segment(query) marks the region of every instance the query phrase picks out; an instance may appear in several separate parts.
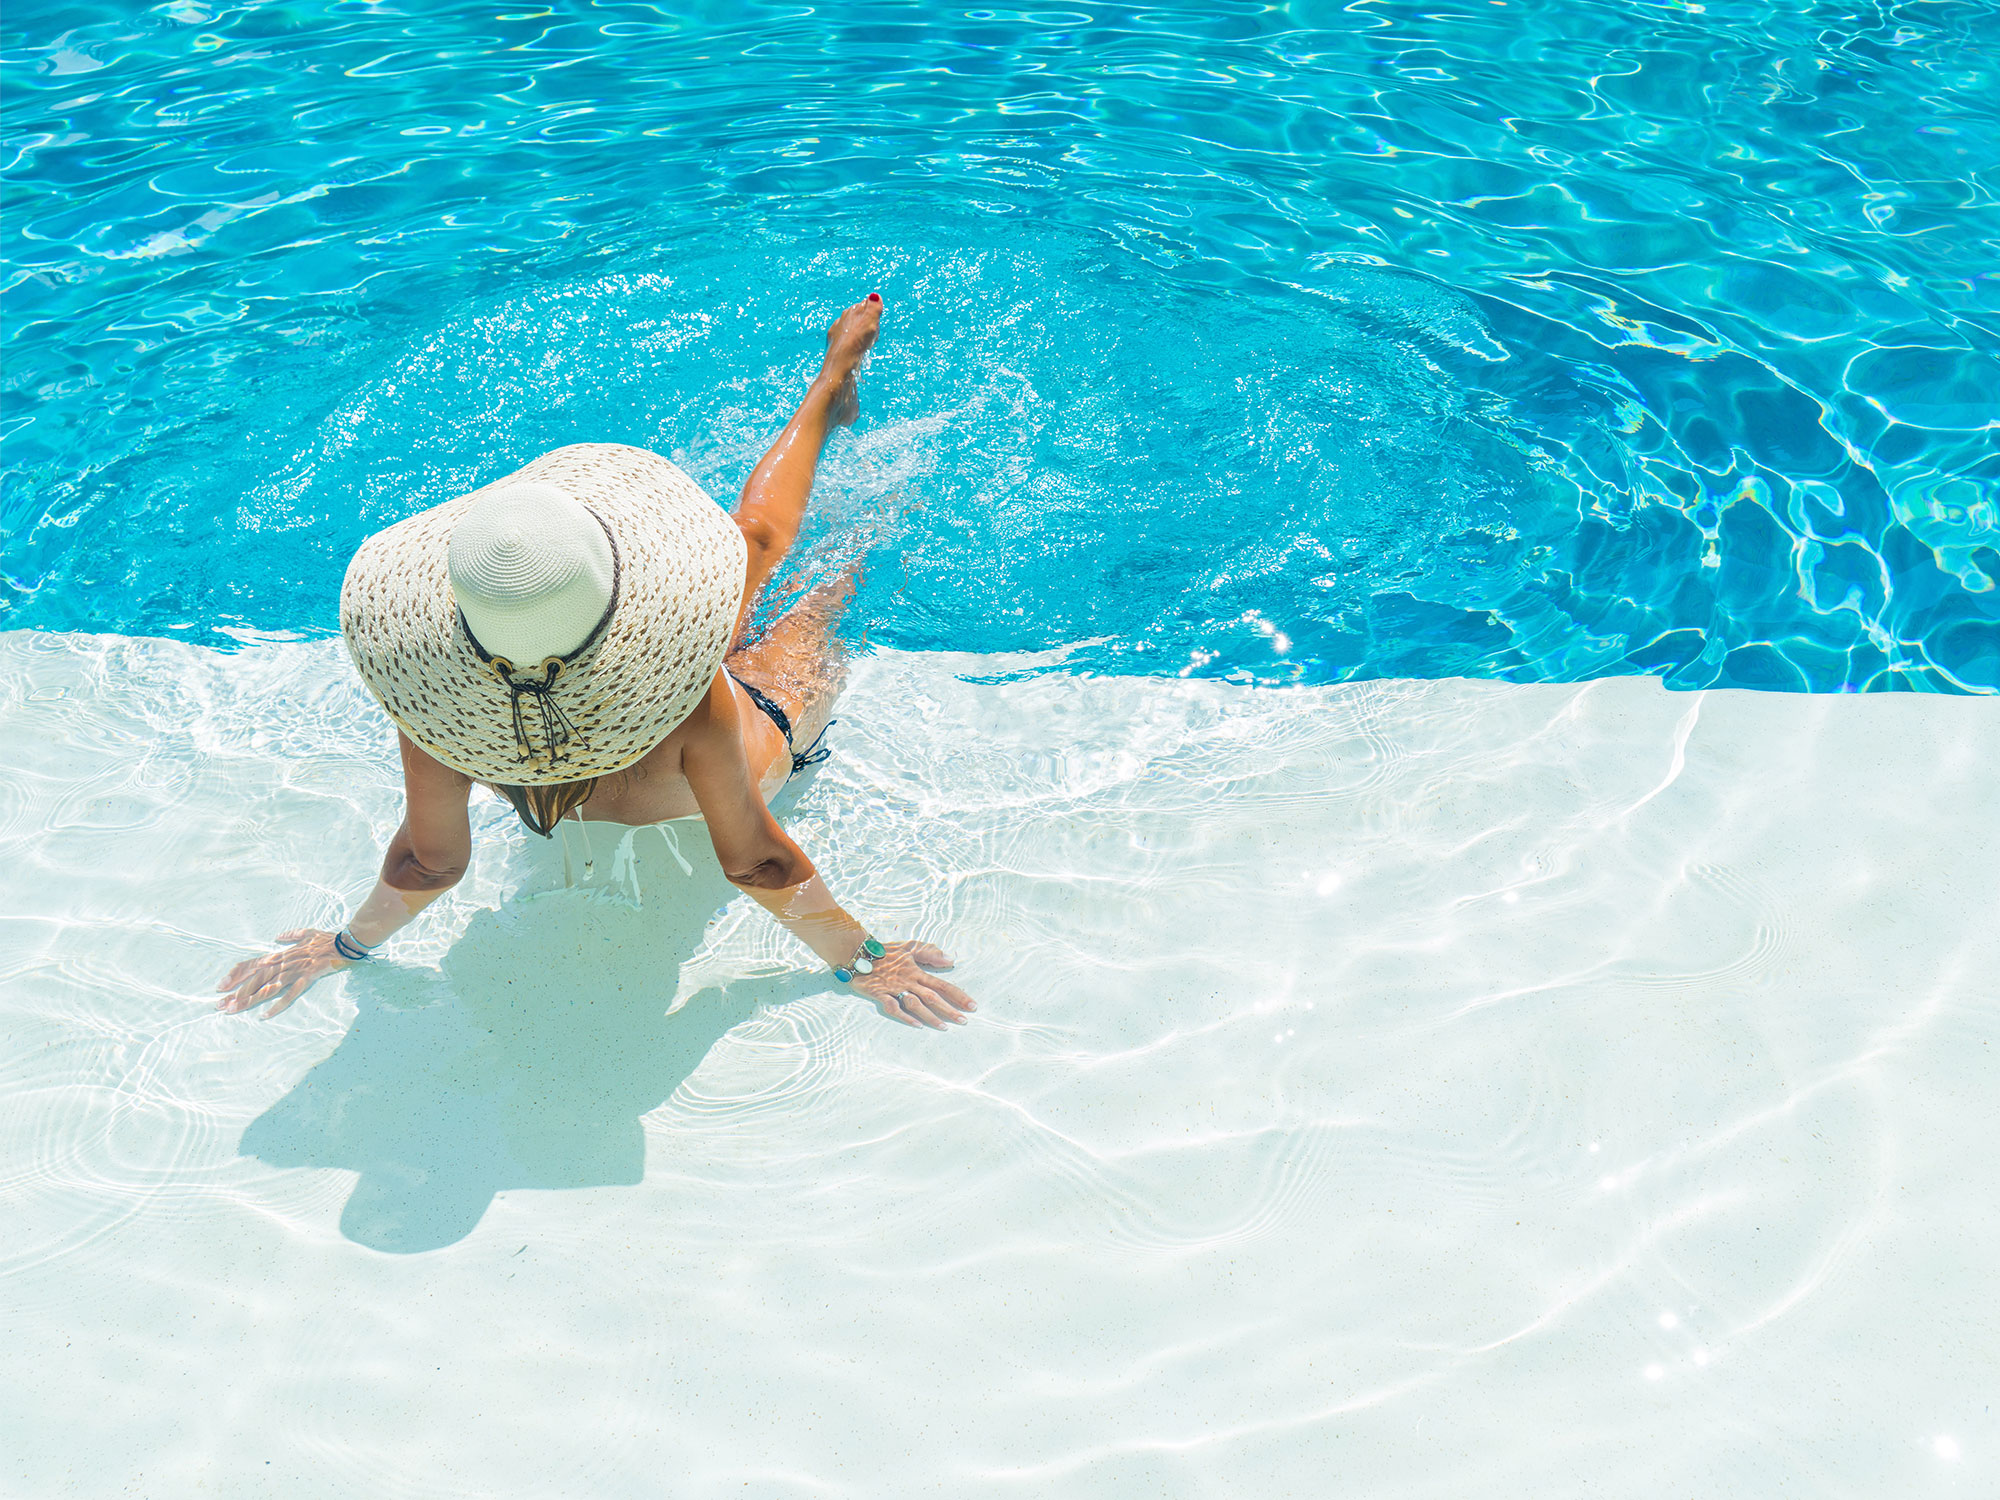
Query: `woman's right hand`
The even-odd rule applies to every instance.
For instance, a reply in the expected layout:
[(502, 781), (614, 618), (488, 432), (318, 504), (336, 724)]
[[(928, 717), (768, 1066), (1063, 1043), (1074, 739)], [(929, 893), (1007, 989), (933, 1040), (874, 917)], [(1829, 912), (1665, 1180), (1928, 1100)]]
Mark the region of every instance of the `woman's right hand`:
[(290, 945), (282, 950), (238, 963), (217, 987), (225, 996), (216, 1006), (225, 1013), (236, 1014), (270, 1001), (275, 1001), (262, 1018), (268, 1020), (291, 1006), (311, 985), (329, 973), (353, 966), (334, 951), (334, 934), (316, 930), (299, 930), (281, 934), (277, 941)]
[(856, 973), (849, 986), (869, 996), (886, 1017), (913, 1026), (922, 1025), (943, 1031), (948, 1023), (965, 1024), (966, 1013), (976, 1009), (975, 1002), (959, 988), (936, 976), (936, 971), (952, 969), (954, 963), (934, 944), (912, 941), (887, 943), (885, 954), (867, 974)]

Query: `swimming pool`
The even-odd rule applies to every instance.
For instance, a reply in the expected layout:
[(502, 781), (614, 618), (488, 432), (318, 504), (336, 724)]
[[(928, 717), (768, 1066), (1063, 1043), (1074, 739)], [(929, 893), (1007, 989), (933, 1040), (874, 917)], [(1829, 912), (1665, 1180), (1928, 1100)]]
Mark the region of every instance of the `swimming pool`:
[[(0, 914), (8, 1086), (0, 1094), (11, 1403), (0, 1423), (8, 1484), (30, 1494), (419, 1495), (1973, 1493), (2000, 1440), (1978, 1373), (2000, 1356), (1989, 1317), (2000, 889), (2000, 486), (1994, 6), (1236, 5), (925, 11), (899, 6), (237, 6), (177, 0), (129, 17), (18, 3), (0, 19), (8, 148)], [(281, 929), (345, 912), (400, 814), (381, 723), (332, 638), (337, 578), (360, 536), (570, 440), (643, 443), (728, 496), (784, 412), (832, 306), (874, 286), (891, 305), (858, 428), (830, 451), (802, 573), (869, 548), (840, 754), (799, 796), (790, 826), (883, 928), (938, 935), (984, 1005), (961, 1033), (913, 1037), (879, 1024), (807, 970), (701, 857), (691, 878), (643, 851), (644, 911), (610, 878), (581, 894), (492, 806), (474, 873), (373, 971), (333, 981), (269, 1027), (213, 1016), (200, 998), (231, 960)]]
[(727, 494), (800, 371), (825, 308), (878, 284), (896, 310), (871, 383), (872, 427), (833, 473), (834, 519), (892, 511), (904, 527), (864, 602), (870, 638), (915, 649), (1073, 650), (1071, 667), (1274, 682), (1453, 674), (1535, 681), (1648, 671), (1678, 686), (2000, 688), (2000, 460), (1994, 449), (1996, 215), (1981, 176), (2000, 151), (1988, 90), (1997, 22), (1990, 4), (1837, 10), (1747, 5), (1169, 7), (946, 12), (919, 23), (907, 7), (637, 6), (218, 8), (189, 1), (113, 22), (30, 4), (11, 7), (7, 579), (12, 620), (32, 628), (326, 633), (338, 574), (362, 533), (568, 440), (615, 438), (658, 448)]

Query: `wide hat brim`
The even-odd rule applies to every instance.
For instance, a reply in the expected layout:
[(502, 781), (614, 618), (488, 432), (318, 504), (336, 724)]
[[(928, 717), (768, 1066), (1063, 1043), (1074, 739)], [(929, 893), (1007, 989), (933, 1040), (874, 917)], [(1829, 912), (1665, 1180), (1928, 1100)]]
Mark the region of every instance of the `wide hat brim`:
[[(441, 762), (483, 782), (549, 786), (606, 774), (634, 765), (689, 715), (707, 692), (732, 640), (745, 582), (746, 544), (736, 523), (676, 464), (640, 448), (584, 443), (554, 450), (479, 491), (433, 507), (366, 539), (349, 565), (341, 594), (341, 624), (348, 650), (366, 685), (407, 736)], [(452, 529), (474, 502), (492, 489), (531, 481), (558, 486), (602, 520), (618, 549), (618, 594), (611, 618), (592, 644), (561, 669), (551, 695), (570, 729), (568, 742), (552, 747), (532, 727), (525, 746), (516, 731), (515, 696), (467, 638), (450, 586), (446, 553)]]

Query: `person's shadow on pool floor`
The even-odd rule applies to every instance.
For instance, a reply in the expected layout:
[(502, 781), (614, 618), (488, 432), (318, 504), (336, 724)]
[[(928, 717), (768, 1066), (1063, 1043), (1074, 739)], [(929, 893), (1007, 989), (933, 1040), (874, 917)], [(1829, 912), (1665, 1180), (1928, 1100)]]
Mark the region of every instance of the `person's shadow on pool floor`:
[(347, 1238), (377, 1250), (406, 1253), (438, 1249), (470, 1234), (498, 1191), (638, 1184), (645, 1170), (642, 1116), (669, 1098), (723, 1035), (757, 1008), (825, 990), (827, 979), (808, 973), (745, 979), (703, 990), (669, 1016), (682, 964), (697, 951), (708, 918), (736, 893), (706, 850), (689, 850), (696, 874), (683, 878), (661, 857), (645, 863), (643, 910), (606, 898), (603, 888), (518, 897), (476, 915), (436, 970), (377, 963), (350, 971), (348, 981), (359, 1014), (339, 1047), (245, 1130), (240, 1151), (273, 1166), (343, 1168), (361, 1174), (340, 1220)]

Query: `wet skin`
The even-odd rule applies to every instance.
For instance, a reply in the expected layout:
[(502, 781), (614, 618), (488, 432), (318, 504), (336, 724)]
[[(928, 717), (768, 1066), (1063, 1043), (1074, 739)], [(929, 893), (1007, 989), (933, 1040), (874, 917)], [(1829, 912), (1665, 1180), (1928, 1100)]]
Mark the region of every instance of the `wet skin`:
[[(807, 745), (829, 719), (844, 665), (830, 630), (853, 587), (851, 574), (814, 590), (754, 642), (746, 634), (759, 592), (795, 542), (827, 436), (858, 415), (857, 373), (879, 332), (884, 304), (873, 294), (844, 311), (828, 332), (823, 364), (800, 406), (748, 478), (734, 516), (747, 544), (747, 569), (734, 647), (694, 711), (629, 771), (603, 778), (581, 811), (590, 820), (636, 825), (697, 814), (704, 819), (724, 873), (831, 963), (842, 963), (858, 942), (859, 926), (827, 894), (810, 859), (779, 826), (767, 805), (791, 767), (784, 736), (729, 677), (731, 669), (775, 699), (793, 720), (795, 742)], [(472, 856), (469, 803), (473, 782), (399, 735), (408, 812), (385, 854), (380, 885), (349, 928), (365, 942), (395, 929), (463, 877)], [(938, 974), (952, 963), (934, 944), (894, 942), (872, 972), (851, 981), (888, 1017), (911, 1026), (962, 1025), (975, 1002)], [(301, 931), (280, 935), (286, 949), (237, 964), (221, 984), (220, 1010), (234, 1014), (269, 1003), (266, 1019), (287, 1009), (318, 977), (350, 965), (334, 951), (332, 933)]]

